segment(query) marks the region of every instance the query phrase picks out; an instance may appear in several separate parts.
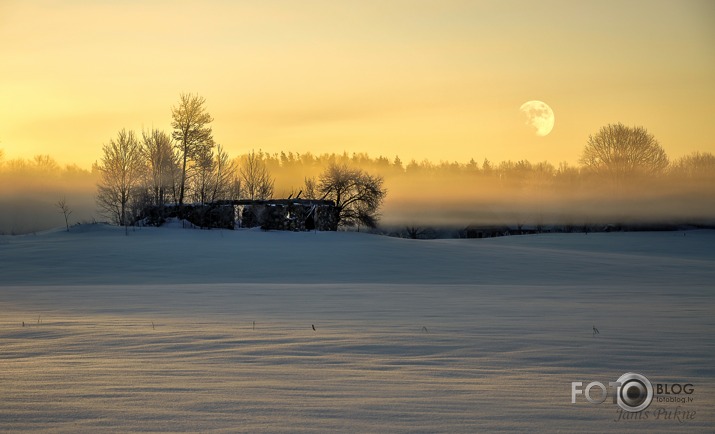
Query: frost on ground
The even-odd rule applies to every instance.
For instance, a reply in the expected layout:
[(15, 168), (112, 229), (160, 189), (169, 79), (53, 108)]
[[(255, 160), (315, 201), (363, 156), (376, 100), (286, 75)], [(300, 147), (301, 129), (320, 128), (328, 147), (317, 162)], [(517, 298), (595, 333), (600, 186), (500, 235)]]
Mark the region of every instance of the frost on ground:
[[(479, 240), (406, 240), (352, 233), (296, 233), (159, 229), (124, 230), (100, 226), (81, 226), (69, 233), (56, 232), (0, 239), (0, 431), (103, 432), (153, 431), (232, 432), (427, 432), (541, 431), (546, 432), (711, 431), (715, 423), (715, 231), (597, 234), (558, 234)], [(571, 402), (571, 381), (613, 381), (627, 371), (641, 372), (655, 383), (693, 383), (693, 401), (679, 407), (696, 413), (691, 421), (655, 415), (657, 410), (675, 411), (677, 404), (653, 402), (648, 420), (618, 420), (618, 405)]]

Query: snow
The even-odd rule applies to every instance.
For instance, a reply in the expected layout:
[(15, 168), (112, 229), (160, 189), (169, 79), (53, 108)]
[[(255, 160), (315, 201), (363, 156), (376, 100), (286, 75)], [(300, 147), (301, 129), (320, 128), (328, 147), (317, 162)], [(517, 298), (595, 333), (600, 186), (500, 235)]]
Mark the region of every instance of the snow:
[[(549, 234), (474, 240), (407, 240), (357, 233), (235, 231), (182, 229), (178, 223), (169, 228), (118, 228), (101, 225), (87, 225), (33, 235), (0, 238), (0, 431), (105, 432), (156, 431), (221, 432), (447, 432), (540, 431), (544, 432), (709, 431), (715, 424), (715, 340), (715, 231), (645, 233)], [(655, 382), (687, 382), (695, 385), (694, 402), (686, 407), (697, 412), (694, 420), (615, 420), (618, 406), (610, 404), (571, 403), (571, 381), (613, 381), (627, 371), (641, 372)], [(675, 405), (652, 403), (651, 408), (675, 409)], [(594, 324), (602, 334), (592, 336)]]

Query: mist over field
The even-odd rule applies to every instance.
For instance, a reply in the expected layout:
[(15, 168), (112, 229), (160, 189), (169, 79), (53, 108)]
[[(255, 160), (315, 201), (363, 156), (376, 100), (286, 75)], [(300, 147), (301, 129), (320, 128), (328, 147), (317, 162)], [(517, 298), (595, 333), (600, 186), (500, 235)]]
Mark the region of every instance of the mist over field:
[(667, 224), (712, 224), (715, 213), (715, 193), (709, 185), (673, 185), (666, 182), (654, 182), (650, 185), (635, 186), (627, 191), (616, 192), (595, 183), (591, 185), (541, 185), (529, 183), (510, 184), (498, 179), (486, 180), (474, 179), (467, 176), (456, 176), (448, 180), (438, 180), (428, 177), (417, 177), (407, 180), (393, 180), (392, 187), (395, 195), (386, 201), (384, 211), (384, 223), (397, 225), (408, 223), (431, 226), (498, 225), (516, 226), (521, 225), (537, 226), (552, 225), (576, 227), (600, 224), (662, 223)]
[[(381, 212), (382, 227), (397, 229), (409, 225), (428, 227), (460, 229), (470, 225), (543, 226), (554, 225), (578, 228), (587, 225), (624, 224), (715, 225), (715, 169), (707, 167), (695, 173), (678, 171), (677, 161), (668, 174), (648, 179), (635, 179), (618, 188), (606, 180), (589, 175), (579, 168), (562, 164), (558, 168), (548, 163), (506, 162), (498, 164), (469, 162), (465, 164), (451, 163), (412, 162), (405, 164), (383, 158), (371, 158), (363, 154), (314, 156), (260, 154), (275, 182), (274, 197), (284, 198), (302, 191), (306, 177), (317, 179), (331, 161), (341, 161), (383, 177), (387, 194)], [(72, 165), (62, 167), (45, 155), (32, 160), (7, 161), (0, 166), (0, 234), (18, 234), (34, 232), (64, 225), (64, 218), (55, 204), (64, 197), (72, 211), (70, 223), (102, 221), (107, 219), (98, 213), (96, 198), (99, 175), (96, 168), (91, 171)], [(238, 168), (245, 159), (244, 155), (234, 158)]]
[(90, 222), (97, 218), (95, 197), (96, 193), (96, 175), (75, 166), (61, 168), (55, 163), (48, 166), (27, 162), (18, 167), (8, 164), (0, 165), (0, 234), (20, 234), (33, 232), (64, 225), (64, 218), (55, 204), (64, 197), (72, 210), (71, 219), (73, 223), (82, 222)]

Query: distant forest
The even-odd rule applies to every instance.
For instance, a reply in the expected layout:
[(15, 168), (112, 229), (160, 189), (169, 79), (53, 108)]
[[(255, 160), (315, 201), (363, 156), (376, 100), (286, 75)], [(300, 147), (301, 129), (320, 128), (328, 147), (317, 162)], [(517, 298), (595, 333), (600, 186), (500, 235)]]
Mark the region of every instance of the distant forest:
[[(415, 225), (452, 226), (475, 224), (588, 224), (636, 221), (711, 224), (715, 221), (715, 156), (709, 153), (695, 153), (671, 162), (661, 173), (647, 176), (636, 176), (618, 184), (591, 171), (587, 167), (545, 162), (533, 163), (526, 160), (494, 162), (488, 160), (461, 162), (402, 161), (399, 157), (372, 156), (362, 153), (321, 154), (285, 152), (268, 153), (257, 150), (230, 159), (235, 168), (241, 168), (252, 155), (264, 164), (274, 183), (272, 197), (283, 198), (303, 190), (306, 179), (314, 179), (332, 163), (344, 163), (384, 177), (387, 194), (382, 211), (382, 224), (389, 226)], [(89, 170), (73, 165), (60, 166), (50, 155), (38, 155), (31, 159), (4, 159), (0, 150), (0, 232), (5, 234), (30, 232), (63, 225), (63, 219), (54, 205), (63, 197), (73, 210), (72, 219), (78, 223), (104, 219), (97, 214), (96, 195), (101, 173), (97, 163)]]

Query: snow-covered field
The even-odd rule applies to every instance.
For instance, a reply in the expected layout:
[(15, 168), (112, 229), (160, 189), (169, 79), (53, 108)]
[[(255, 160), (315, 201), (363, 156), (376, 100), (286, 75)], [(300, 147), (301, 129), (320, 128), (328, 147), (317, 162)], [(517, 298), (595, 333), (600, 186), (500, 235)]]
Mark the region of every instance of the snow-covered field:
[[(0, 237), (0, 431), (65, 432), (446, 432), (542, 431), (546, 432), (713, 431), (715, 415), (715, 231), (591, 234), (553, 234), (477, 240), (406, 240), (356, 233), (292, 233), (249, 231), (209, 231), (162, 228), (129, 230), (93, 225), (33, 235)], [(655, 383), (692, 383), (693, 403), (652, 403), (648, 420), (617, 420), (619, 407), (607, 400), (604, 404), (571, 403), (571, 381), (613, 381), (629, 370), (643, 374)], [(666, 418), (680, 404), (680, 410), (695, 411), (694, 419)]]

